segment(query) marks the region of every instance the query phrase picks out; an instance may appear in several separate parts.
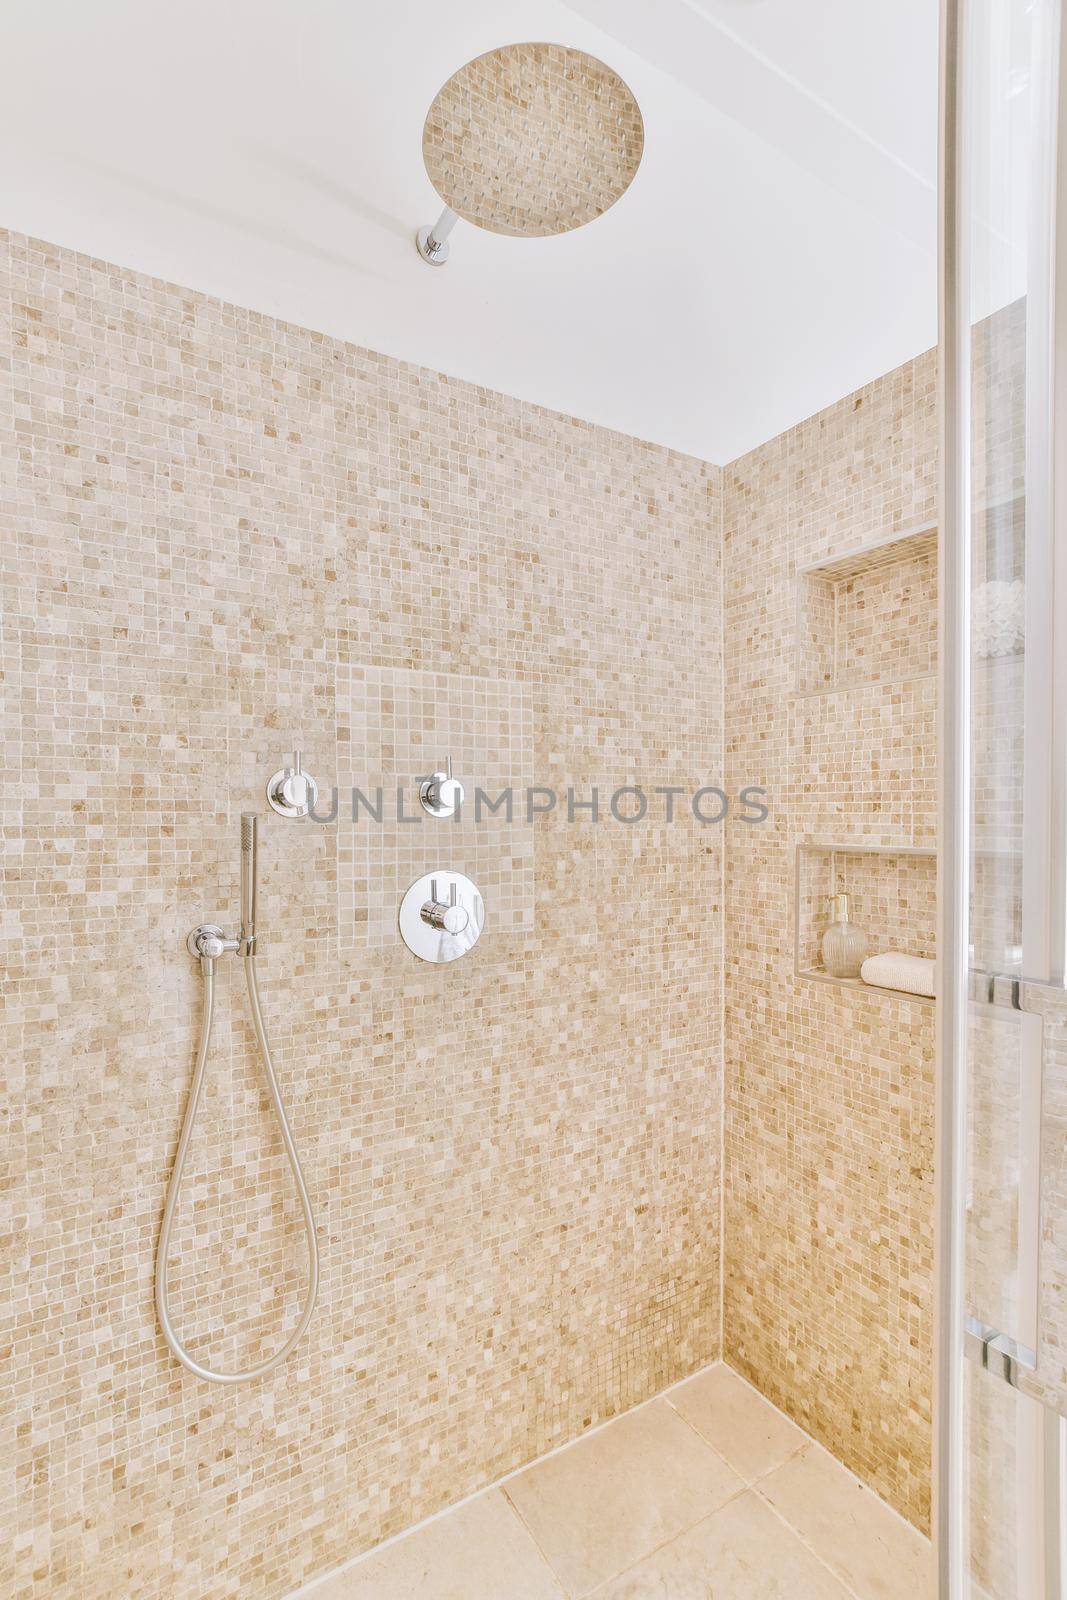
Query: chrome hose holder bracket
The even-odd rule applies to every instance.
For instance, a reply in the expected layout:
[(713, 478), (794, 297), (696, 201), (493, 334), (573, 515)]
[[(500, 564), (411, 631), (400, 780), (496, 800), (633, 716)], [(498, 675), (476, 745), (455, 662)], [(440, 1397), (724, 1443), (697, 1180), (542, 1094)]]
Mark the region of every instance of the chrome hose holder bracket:
[(201, 924), (191, 930), (186, 939), (186, 946), (190, 954), (205, 963), (213, 964), (214, 960), (224, 955), (232, 953), (242, 953), (242, 939), (228, 935), (221, 926), (214, 924)]

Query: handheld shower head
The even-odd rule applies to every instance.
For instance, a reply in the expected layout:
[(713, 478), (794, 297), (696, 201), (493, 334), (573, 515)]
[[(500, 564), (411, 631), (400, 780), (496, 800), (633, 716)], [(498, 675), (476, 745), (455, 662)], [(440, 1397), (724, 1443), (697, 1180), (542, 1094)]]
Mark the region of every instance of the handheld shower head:
[(246, 812), (241, 815), (241, 858), (240, 881), (241, 916), (241, 941), (246, 953), (250, 953), (250, 947), (255, 935), (258, 865), (258, 816), (254, 813)]
[[(230, 1386), (260, 1378), (278, 1367), (301, 1341), (315, 1309), (319, 1280), (319, 1260), (314, 1215), (274, 1069), (261, 1003), (254, 952), (257, 876), (258, 816), (249, 812), (241, 815), (241, 937), (235, 940), (214, 924), (202, 924), (191, 932), (187, 941), (190, 952), (199, 958), (203, 983), (203, 1006), (196, 1063), (166, 1197), (156, 1254), (155, 1301), (160, 1325), (169, 1350), (186, 1369), (205, 1380)], [(253, 1026), (268, 1091), (302, 1210), (307, 1250), (308, 1270), (307, 1291), (298, 1323), (283, 1345), (257, 1364), (243, 1370), (214, 1370), (194, 1358), (180, 1340), (172, 1324), (168, 1280), (168, 1265), (172, 1228), (184, 1178), (187, 1154), (200, 1104), (211, 1039), (215, 999), (215, 960), (230, 951), (244, 956), (244, 972)]]

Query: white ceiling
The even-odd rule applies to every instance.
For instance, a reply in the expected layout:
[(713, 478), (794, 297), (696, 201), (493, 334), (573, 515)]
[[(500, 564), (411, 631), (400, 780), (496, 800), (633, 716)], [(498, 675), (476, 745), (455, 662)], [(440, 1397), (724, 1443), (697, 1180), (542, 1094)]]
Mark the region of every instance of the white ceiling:
[[(936, 335), (936, 0), (432, 0), (5, 0), (0, 78), (0, 224), (68, 246), (723, 463), (934, 343)], [(556, 239), (517, 240), (457, 225), (449, 265), (432, 270), (415, 255), (413, 231), (440, 208), (421, 164), (421, 122), (437, 89), (462, 62), (495, 45), (538, 38), (581, 47), (612, 64), (636, 92), (646, 123), (646, 156), (630, 192), (598, 222)]]

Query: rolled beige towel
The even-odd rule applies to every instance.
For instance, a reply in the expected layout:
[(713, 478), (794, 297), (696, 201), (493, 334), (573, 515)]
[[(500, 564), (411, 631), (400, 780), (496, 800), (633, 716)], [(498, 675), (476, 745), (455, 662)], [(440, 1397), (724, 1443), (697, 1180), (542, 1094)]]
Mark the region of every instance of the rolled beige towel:
[(936, 963), (932, 959), (913, 956), (899, 952), (890, 951), (869, 957), (862, 963), (860, 975), (863, 981), (872, 986), (899, 990), (919, 995), (933, 997), (935, 993), (936, 977)]

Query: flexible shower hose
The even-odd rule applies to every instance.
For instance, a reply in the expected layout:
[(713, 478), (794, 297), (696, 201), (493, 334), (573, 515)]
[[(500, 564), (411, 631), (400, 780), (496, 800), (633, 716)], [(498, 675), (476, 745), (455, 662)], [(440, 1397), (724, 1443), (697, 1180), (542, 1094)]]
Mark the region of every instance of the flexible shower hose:
[(167, 1193), (156, 1258), (155, 1301), (163, 1336), (176, 1359), (193, 1374), (212, 1383), (233, 1384), (255, 1380), (280, 1365), (300, 1341), (313, 1315), (318, 1291), (319, 1265), (314, 1215), (274, 1070), (259, 997), (254, 954), (243, 957), (251, 1014), (267, 1085), (300, 1202), (306, 1238), (308, 1259), (308, 1289), (299, 1322), (286, 1343), (268, 1359), (244, 1371), (214, 1371), (195, 1360), (180, 1342), (172, 1325), (168, 1302), (168, 1255), (174, 1217), (182, 1185), (186, 1160), (200, 1102), (212, 1032), (214, 1005), (214, 961), (202, 961), (204, 991), (201, 1025), (196, 1061), (182, 1128)]

